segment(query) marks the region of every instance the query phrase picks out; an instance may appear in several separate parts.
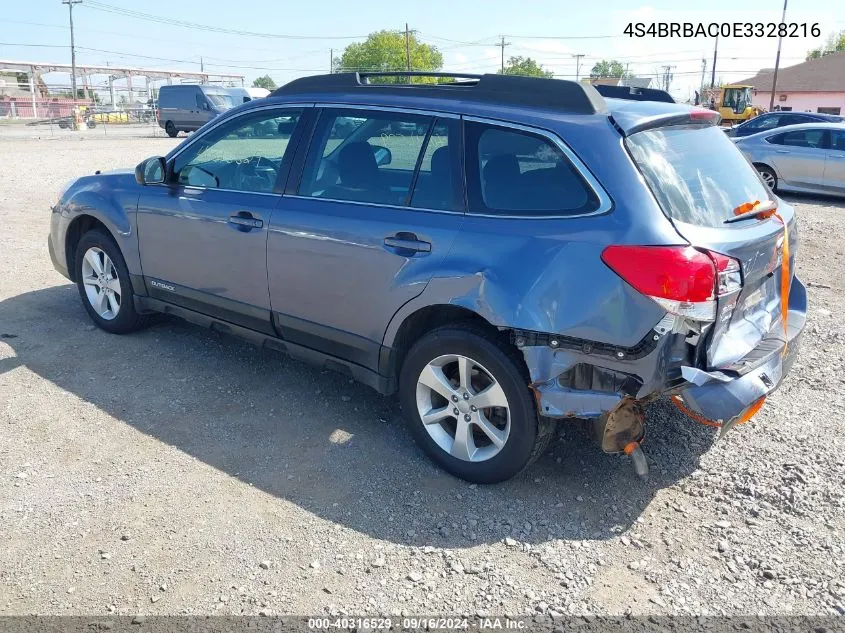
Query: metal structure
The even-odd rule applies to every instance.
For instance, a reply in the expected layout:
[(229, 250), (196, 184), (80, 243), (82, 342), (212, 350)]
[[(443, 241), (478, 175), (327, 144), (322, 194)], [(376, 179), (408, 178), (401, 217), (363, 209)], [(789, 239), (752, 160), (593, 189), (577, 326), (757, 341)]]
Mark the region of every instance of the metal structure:
[(115, 82), (126, 79), (130, 103), (134, 102), (134, 93), (133, 78), (144, 78), (146, 95), (151, 95), (151, 83), (162, 80), (171, 85), (174, 80), (201, 83), (223, 83), (244, 86), (244, 75), (222, 74), (177, 70), (169, 70), (134, 67), (103, 65), (76, 65), (74, 75), (74, 66), (67, 64), (13, 60), (0, 60), (0, 72), (5, 70), (28, 74), (30, 95), (33, 117), (37, 117), (38, 97), (45, 98), (50, 96), (46, 85), (41, 78), (42, 74), (56, 72), (67, 73), (72, 77), (71, 86), (75, 85), (75, 75), (81, 76), (86, 101), (91, 98), (91, 76), (107, 75), (111, 105), (115, 107)]

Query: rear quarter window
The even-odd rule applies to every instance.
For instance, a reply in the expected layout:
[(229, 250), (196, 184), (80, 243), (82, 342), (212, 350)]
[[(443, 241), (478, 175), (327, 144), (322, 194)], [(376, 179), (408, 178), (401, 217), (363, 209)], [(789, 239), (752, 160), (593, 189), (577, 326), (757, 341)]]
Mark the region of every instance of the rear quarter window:
[(467, 124), (467, 154), (466, 163), (470, 212), (477, 213), (524, 216), (570, 216), (587, 214), (599, 210), (600, 202), (596, 194), (561, 149), (544, 136), (513, 128), (473, 122)]
[(639, 132), (627, 138), (624, 142), (665, 214), (674, 219), (691, 224), (712, 227), (725, 226), (725, 220), (733, 215), (733, 210), (743, 203), (769, 200), (772, 195), (748, 161), (718, 126), (672, 126)]

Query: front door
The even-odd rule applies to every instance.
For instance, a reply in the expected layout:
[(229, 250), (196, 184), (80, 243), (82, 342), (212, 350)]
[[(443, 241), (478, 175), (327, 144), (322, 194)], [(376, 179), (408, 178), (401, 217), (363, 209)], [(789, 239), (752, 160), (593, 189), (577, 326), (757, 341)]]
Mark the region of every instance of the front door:
[(268, 240), (268, 272), (272, 309), (283, 338), (376, 370), (379, 350), (388, 322), (403, 304), (420, 294), (449, 251), (463, 218), (462, 186), (460, 176), (460, 120), (456, 117), (446, 118), (381, 110), (323, 108), (309, 146), (298, 190), (293, 184), (272, 216)]
[(267, 230), (272, 212), (279, 203), (281, 189), (288, 170), (298, 122), (303, 109), (264, 108), (243, 114), (209, 130), (188, 145), (169, 162), (167, 184), (146, 186), (139, 199), (137, 220), (142, 268), (150, 296), (254, 329), (272, 333), (266, 263)]

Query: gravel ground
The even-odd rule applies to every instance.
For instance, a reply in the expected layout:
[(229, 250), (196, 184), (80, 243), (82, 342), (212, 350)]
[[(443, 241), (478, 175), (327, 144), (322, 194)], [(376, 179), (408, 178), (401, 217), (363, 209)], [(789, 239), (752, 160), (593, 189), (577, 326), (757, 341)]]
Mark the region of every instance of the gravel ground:
[(625, 458), (602, 455), (578, 430), (567, 426), (548, 454), (523, 476), (499, 486), (475, 487), (439, 472), (414, 446), (399, 421), (396, 402), (343, 378), (174, 320), (137, 334), (118, 338), (94, 328), (83, 311), (75, 288), (53, 271), (46, 249), (50, 205), (66, 180), (94, 170), (134, 165), (145, 156), (164, 153), (176, 143), (168, 138), (120, 139), (86, 135), (50, 140), (16, 140), (0, 136), (0, 227), (0, 615), (23, 614), (541, 614), (845, 614), (845, 515), (843, 511), (845, 380), (845, 280), (845, 204), (833, 200), (793, 199), (802, 221), (798, 272), (810, 286), (812, 310), (801, 354), (788, 380), (753, 421), (717, 441), (713, 430), (689, 421), (664, 402), (649, 408), (646, 450), (652, 472), (647, 482), (637, 479)]

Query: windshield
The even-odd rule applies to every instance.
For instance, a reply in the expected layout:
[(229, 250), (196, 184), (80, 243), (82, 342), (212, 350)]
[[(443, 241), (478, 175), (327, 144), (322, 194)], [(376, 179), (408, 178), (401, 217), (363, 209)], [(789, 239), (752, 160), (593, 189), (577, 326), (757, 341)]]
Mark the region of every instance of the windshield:
[(218, 93), (212, 93), (206, 92), (205, 94), (210, 103), (217, 108), (226, 110), (231, 108), (235, 105), (232, 96), (228, 94)]
[(691, 224), (714, 227), (725, 226), (725, 221), (733, 216), (733, 210), (744, 203), (768, 200), (773, 196), (754, 170), (734, 144), (719, 127), (672, 126), (639, 132), (626, 139), (626, 145), (663, 210), (671, 218)]

